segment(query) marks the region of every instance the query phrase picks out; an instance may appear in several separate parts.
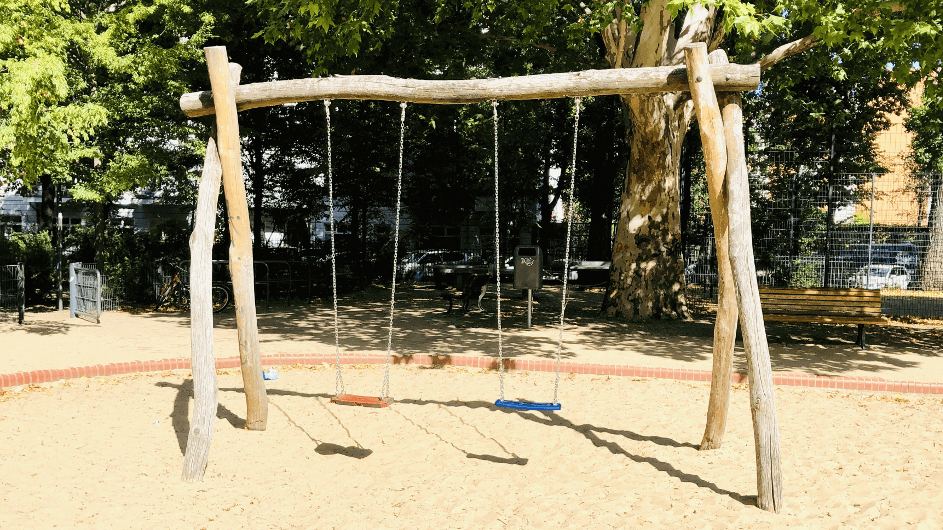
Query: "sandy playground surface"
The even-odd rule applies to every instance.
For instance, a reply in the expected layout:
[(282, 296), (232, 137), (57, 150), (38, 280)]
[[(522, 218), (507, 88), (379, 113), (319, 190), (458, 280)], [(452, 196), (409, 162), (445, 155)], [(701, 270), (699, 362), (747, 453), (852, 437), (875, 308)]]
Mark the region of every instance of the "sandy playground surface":
[[(706, 383), (564, 374), (560, 389), (561, 412), (515, 412), (496, 409), (497, 373), (465, 368), (394, 367), (390, 392), (397, 402), (386, 410), (329, 405), (334, 388), (334, 370), (322, 367), (280, 367), (277, 381), (268, 381), (270, 406), (267, 432), (244, 431), (245, 403), (239, 370), (221, 371), (218, 419), (206, 477), (198, 484), (181, 483), (180, 476), (192, 402), (192, 384), (188, 371), (79, 380), (2, 390), (0, 401), (0, 525), (1, 529), (66, 528), (367, 528), (832, 528), (943, 529), (943, 403), (941, 397), (861, 393), (781, 387), (775, 390), (780, 432), (785, 508), (778, 516), (757, 509), (754, 447), (747, 387), (736, 387), (723, 448), (699, 453), (709, 389)], [(188, 356), (186, 320), (175, 314), (107, 315), (99, 327), (33, 314), (33, 332), (5, 324), (0, 330), (0, 369), (5, 374), (37, 361), (45, 368), (77, 366), (76, 349), (83, 354), (81, 365), (155, 357)], [(901, 380), (896, 371), (935, 368), (931, 345), (939, 330), (881, 331), (884, 344), (858, 358), (837, 360), (840, 352), (854, 353), (854, 332), (826, 328), (810, 340), (778, 327), (770, 335), (785, 337), (774, 349), (774, 359), (800, 361), (795, 351), (832, 352), (808, 370), (846, 374), (862, 371)], [(624, 327), (580, 320), (578, 302), (566, 352), (575, 360), (617, 355), (622, 347), (627, 365), (649, 360), (709, 365), (710, 327), (684, 327), (673, 333), (657, 327)], [(442, 348), (482, 355), (492, 337), (474, 312), (463, 317), (422, 311), (405, 301), (403, 349), (431, 353)], [(299, 347), (332, 350), (333, 338), (323, 320), (304, 320), (290, 307), (260, 315), (263, 354)], [(547, 400), (553, 386), (553, 374), (515, 372), (507, 376), (507, 397)], [(544, 356), (553, 349), (553, 329), (514, 330), (512, 315), (508, 339), (512, 350), (536, 343), (525, 355)], [(382, 367), (351, 367), (344, 371), (347, 392), (377, 395), (383, 376)], [(382, 323), (372, 327), (348, 321), (344, 348), (383, 349)], [(233, 355), (231, 329), (217, 333), (217, 356)], [(293, 314), (295, 332), (278, 334), (264, 322), (288, 321)]]
[[(179, 481), (187, 432), (191, 385), (186, 373), (85, 380), (0, 396), (0, 525), (4, 528), (348, 528), (803, 528), (938, 529), (943, 527), (943, 405), (938, 398), (856, 394), (789, 388), (776, 390), (786, 507), (779, 516), (756, 509), (753, 439), (746, 388), (736, 389), (723, 448), (699, 453), (708, 385), (671, 381), (567, 375), (562, 384), (560, 413), (497, 411), (485, 397), (495, 393), (496, 374), (463, 369), (396, 369), (392, 386), (397, 402), (387, 410), (328, 405), (335, 374), (328, 368), (280, 369), (279, 380), (270, 382), (269, 428), (264, 433), (243, 430), (245, 403), (239, 373), (222, 375), (219, 413), (207, 474), (199, 485)], [(529, 397), (553, 384), (548, 374), (515, 374), (508, 377), (509, 397)], [(347, 389), (379, 388), (381, 368), (347, 370)]]

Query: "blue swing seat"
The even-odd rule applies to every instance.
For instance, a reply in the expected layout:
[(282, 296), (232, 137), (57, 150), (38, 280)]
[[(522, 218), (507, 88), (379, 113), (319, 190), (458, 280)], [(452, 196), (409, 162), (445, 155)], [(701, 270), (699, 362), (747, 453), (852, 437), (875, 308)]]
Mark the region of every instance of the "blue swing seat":
[(514, 400), (500, 400), (500, 399), (495, 402), (496, 407), (508, 408), (518, 410), (561, 410), (561, 403), (543, 403)]

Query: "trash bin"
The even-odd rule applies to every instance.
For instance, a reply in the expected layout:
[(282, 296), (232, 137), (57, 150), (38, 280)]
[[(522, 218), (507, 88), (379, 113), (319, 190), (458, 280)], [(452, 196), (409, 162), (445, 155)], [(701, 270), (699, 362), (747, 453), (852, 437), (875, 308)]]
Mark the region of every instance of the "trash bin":
[(515, 289), (538, 289), (542, 288), (542, 254), (539, 246), (516, 246), (514, 256), (514, 281), (513, 285)]

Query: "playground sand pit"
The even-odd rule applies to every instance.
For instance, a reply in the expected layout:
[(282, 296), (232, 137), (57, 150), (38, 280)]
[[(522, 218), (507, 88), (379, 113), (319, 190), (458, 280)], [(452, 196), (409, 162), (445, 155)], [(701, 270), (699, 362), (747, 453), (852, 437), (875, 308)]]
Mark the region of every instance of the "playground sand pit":
[[(277, 381), (267, 381), (270, 404), (267, 432), (244, 431), (245, 403), (239, 370), (221, 371), (218, 416), (206, 475), (200, 484), (180, 481), (192, 402), (192, 384), (187, 371), (67, 381), (49, 385), (4, 389), (0, 395), (0, 528), (192, 528), (196, 529), (405, 528), (807, 528), (943, 528), (943, 406), (938, 395), (921, 397), (777, 387), (775, 393), (780, 431), (785, 507), (780, 515), (756, 509), (755, 457), (747, 387), (735, 387), (723, 448), (699, 452), (709, 388), (705, 383), (563, 374), (560, 389), (561, 412), (512, 412), (493, 407), (499, 376), (494, 372), (460, 368), (393, 367), (390, 390), (396, 402), (386, 410), (329, 405), (336, 382), (330, 367), (280, 367)], [(553, 373), (513, 373), (506, 375), (506, 397), (547, 400), (553, 387)], [(347, 392), (370, 394), (381, 386), (382, 367), (355, 367), (344, 371)]]

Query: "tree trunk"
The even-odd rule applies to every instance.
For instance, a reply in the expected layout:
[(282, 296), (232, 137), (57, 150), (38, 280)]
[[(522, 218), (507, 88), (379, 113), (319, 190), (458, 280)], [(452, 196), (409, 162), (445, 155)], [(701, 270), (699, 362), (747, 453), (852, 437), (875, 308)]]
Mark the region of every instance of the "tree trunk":
[[(780, 453), (770, 360), (756, 279), (752, 246), (749, 194), (742, 127), (742, 113), (739, 94), (731, 94), (725, 100), (723, 119), (708, 72), (706, 45), (699, 43), (685, 50), (688, 69), (695, 80), (691, 86), (702, 134), (708, 177), (711, 208), (715, 223), (723, 222), (725, 216), (714, 214), (729, 208), (729, 238), (730, 244), (728, 268), (732, 267), (744, 337), (754, 430), (757, 478), (757, 507), (778, 513), (782, 506)], [(727, 175), (728, 200), (724, 200), (722, 188), (718, 190), (717, 179), (722, 184), (724, 171)], [(718, 239), (718, 261), (724, 261), (723, 249), (726, 245)], [(721, 326), (722, 306), (718, 311), (718, 322), (714, 334)], [(732, 335), (735, 327), (727, 330)], [(725, 56), (718, 60), (727, 61)]]
[(603, 306), (607, 316), (629, 318), (689, 318), (684, 291), (684, 266), (681, 250), (680, 195), (678, 180), (682, 139), (691, 118), (691, 101), (680, 102), (677, 93), (662, 96), (632, 95), (625, 98), (630, 114), (629, 155), (610, 272), (610, 280)]
[[(264, 173), (263, 150), (262, 145), (255, 145), (252, 151), (252, 163), (253, 209), (253, 253), (259, 254), (263, 246), (264, 222), (263, 214), (264, 182)], [(255, 140), (261, 144), (261, 137)]]
[(625, 131), (625, 123), (622, 116), (625, 111), (621, 99), (614, 105), (606, 103), (602, 110), (603, 117), (594, 124), (598, 135), (596, 143), (580, 148), (586, 158), (586, 166), (584, 170), (588, 172), (590, 196), (582, 198), (581, 202), (585, 202), (590, 214), (586, 258), (591, 261), (609, 261), (612, 255), (612, 218), (614, 210), (614, 200), (618, 177), (622, 172), (621, 165), (625, 150), (622, 141)]
[(105, 261), (105, 248), (106, 246), (105, 233), (107, 226), (107, 221), (110, 215), (111, 207), (111, 203), (106, 198), (106, 202), (96, 202), (93, 207), (93, 215), (95, 230), (94, 239), (95, 237), (95, 262), (100, 267), (104, 267)]
[(935, 191), (931, 196), (932, 204), (930, 208), (931, 217), (929, 219), (930, 237), (928, 250), (922, 261), (920, 277), (921, 279), (920, 288), (924, 290), (943, 290), (943, 208), (940, 207), (943, 200), (943, 176), (937, 175), (931, 189)]
[[(595, 207), (590, 207), (590, 218), (588, 239), (586, 256), (589, 261), (606, 261), (611, 257), (612, 245), (611, 229), (612, 225), (610, 216), (611, 204), (611, 200), (606, 200), (604, 204), (600, 204)], [(600, 190), (599, 193), (603, 198), (608, 199), (611, 188), (604, 190)]]
[(224, 47), (207, 47), (205, 51), (216, 108), (218, 149), (221, 161), (223, 182), (229, 217), (229, 224), (232, 241), (229, 260), (236, 305), (236, 317), (241, 365), (247, 405), (246, 428), (250, 430), (265, 430), (267, 423), (268, 402), (263, 379), (256, 310), (254, 273), (248, 207), (242, 172), (241, 150), (235, 101), (233, 95), (228, 60)]
[(682, 229), (682, 252), (687, 251), (690, 241), (691, 231), (690, 220), (692, 201), (691, 188), (693, 181), (693, 168), (694, 150), (699, 148), (699, 143), (697, 139), (698, 134), (692, 126), (687, 133), (682, 147), (681, 164), (679, 175), (681, 190), (681, 199), (680, 210)]
[[(552, 219), (553, 210), (559, 199), (559, 193), (554, 193), (554, 189), (551, 185), (550, 180), (550, 160), (552, 152), (552, 144), (550, 140), (550, 135), (546, 135), (543, 151), (544, 155), (544, 163), (542, 168), (541, 181), (541, 194), (539, 203), (541, 211), (541, 217), (537, 242), (538, 245), (542, 246), (544, 252), (549, 252), (552, 238), (551, 228), (553, 224)], [(558, 181), (557, 190), (561, 189)]]
[(55, 228), (56, 224), (55, 213), (55, 205), (56, 201), (55, 186), (50, 175), (44, 174), (39, 177), (41, 185), (41, 203), (40, 207), (37, 211), (37, 227), (39, 231), (49, 231), (53, 236), (53, 241), (55, 241)]

